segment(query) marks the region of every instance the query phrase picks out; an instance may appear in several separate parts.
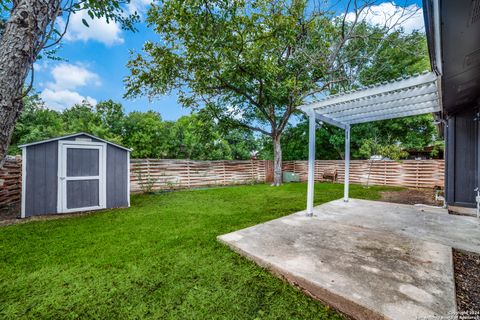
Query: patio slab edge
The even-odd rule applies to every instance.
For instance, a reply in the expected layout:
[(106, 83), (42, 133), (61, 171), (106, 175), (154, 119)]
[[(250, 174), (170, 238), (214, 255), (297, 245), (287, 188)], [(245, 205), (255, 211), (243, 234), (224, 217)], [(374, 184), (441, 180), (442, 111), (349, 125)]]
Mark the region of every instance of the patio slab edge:
[(226, 234), (217, 237), (217, 240), (221, 243), (227, 246), (232, 250), (237, 253), (260, 266), (279, 278), (286, 281), (305, 294), (318, 301), (325, 304), (339, 312), (359, 320), (379, 320), (388, 319), (384, 316), (343, 296), (336, 294), (329, 290), (319, 286), (314, 282), (309, 280), (275, 264), (271, 263), (260, 257), (251, 254), (230, 242), (226, 238), (231, 234)]

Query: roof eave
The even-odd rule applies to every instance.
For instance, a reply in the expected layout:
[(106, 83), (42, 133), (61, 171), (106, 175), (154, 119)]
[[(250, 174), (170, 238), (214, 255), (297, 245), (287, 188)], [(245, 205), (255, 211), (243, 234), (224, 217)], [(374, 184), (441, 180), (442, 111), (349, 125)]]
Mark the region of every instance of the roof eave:
[(58, 137), (40, 141), (24, 144), (18, 146), (18, 147), (23, 148), (43, 143), (46, 143), (60, 140), (74, 137), (82, 135), (88, 136), (88, 137), (99, 140), (106, 143), (130, 152), (133, 150), (131, 149), (114, 143), (84, 132), (80, 132), (78, 133), (72, 134)]

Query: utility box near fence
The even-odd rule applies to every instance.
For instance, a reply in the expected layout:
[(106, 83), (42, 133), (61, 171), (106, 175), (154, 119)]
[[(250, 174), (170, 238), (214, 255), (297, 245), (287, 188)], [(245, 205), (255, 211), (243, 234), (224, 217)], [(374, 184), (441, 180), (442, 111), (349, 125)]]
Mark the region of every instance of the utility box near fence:
[(130, 203), (130, 149), (115, 144), (85, 133), (79, 133), (57, 138), (22, 145), (22, 193), (21, 218), (32, 216), (94, 210), (119, 207), (128, 207)]
[(293, 172), (283, 172), (283, 181), (286, 182), (300, 182), (300, 176), (297, 174)]

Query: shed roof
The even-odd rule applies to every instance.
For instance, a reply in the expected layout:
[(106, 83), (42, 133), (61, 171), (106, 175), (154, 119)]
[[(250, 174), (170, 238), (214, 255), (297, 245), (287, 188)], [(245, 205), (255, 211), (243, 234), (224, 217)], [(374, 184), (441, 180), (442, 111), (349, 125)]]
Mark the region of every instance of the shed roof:
[(397, 80), (363, 88), (356, 90), (330, 96), (316, 102), (298, 107), (308, 114), (314, 112), (316, 118), (327, 123), (343, 128), (353, 124), (369, 122), (437, 112), (441, 111), (437, 82), (437, 76), (432, 72), (428, 72), (405, 78), (401, 78)]
[(83, 132), (78, 132), (80, 133), (71, 134), (45, 140), (20, 145), (18, 146), (22, 148), (30, 146), (49, 142), (61, 140), (75, 137), (84, 135), (89, 137), (109, 144), (128, 151), (132, 151), (133, 150), (125, 147), (111, 142), (100, 138), (90, 134)]

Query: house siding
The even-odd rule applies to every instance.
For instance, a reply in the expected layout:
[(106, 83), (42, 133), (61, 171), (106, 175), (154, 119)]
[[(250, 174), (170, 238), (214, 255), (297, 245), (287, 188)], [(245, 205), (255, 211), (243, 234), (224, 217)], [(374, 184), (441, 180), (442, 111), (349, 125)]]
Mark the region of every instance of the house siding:
[(474, 120), (476, 117), (477, 109), (469, 109), (452, 115), (448, 120), (447, 136), (446, 175), (447, 204), (452, 205), (470, 207), (476, 206), (474, 189), (478, 186), (478, 178), (479, 174), (478, 169), (478, 159), (479, 129), (478, 122)]

